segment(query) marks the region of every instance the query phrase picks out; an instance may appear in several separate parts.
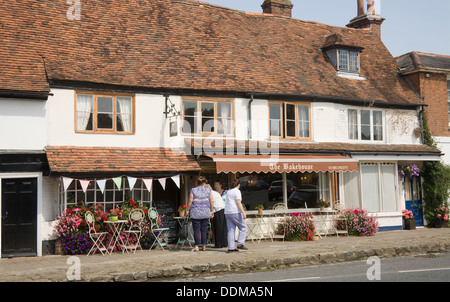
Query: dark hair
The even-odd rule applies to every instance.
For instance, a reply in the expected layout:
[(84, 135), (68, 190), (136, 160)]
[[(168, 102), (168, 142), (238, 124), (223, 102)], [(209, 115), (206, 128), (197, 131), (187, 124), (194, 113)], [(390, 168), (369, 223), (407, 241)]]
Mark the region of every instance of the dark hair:
[(235, 179), (231, 181), (230, 186), (231, 189), (237, 187), (240, 183), (238, 179)]
[(207, 183), (207, 179), (203, 176), (199, 176), (197, 179), (197, 183), (198, 185), (202, 185), (206, 183)]

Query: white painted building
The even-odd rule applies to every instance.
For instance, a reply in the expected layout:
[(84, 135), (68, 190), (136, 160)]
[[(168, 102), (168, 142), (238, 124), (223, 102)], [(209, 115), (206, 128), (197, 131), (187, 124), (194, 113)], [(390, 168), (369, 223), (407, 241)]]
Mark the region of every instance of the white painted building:
[[(267, 209), (282, 201), (291, 212), (318, 211), (317, 200), (328, 199), (334, 208), (362, 207), (379, 216), (381, 230), (402, 228), (401, 212), (407, 201), (404, 184), (397, 174), (400, 165), (440, 159), (441, 151), (423, 145), (420, 136), (422, 102), (397, 72), (395, 62), (379, 38), (380, 15), (374, 19), (362, 14), (348, 29), (298, 20), (275, 14), (250, 14), (190, 0), (154, 0), (137, 12), (130, 4), (114, 2), (101, 7), (84, 2), (81, 19), (67, 20), (65, 3), (54, 4), (41, 3), (32, 9), (13, 3), (0, 19), (5, 25), (4, 44), (0, 43), (0, 67), (4, 71), (0, 77), (0, 156), (1, 256), (42, 255), (51, 251), (53, 237), (51, 224), (65, 208), (81, 200), (110, 208), (130, 197), (140, 202), (152, 204), (169, 214), (186, 201), (194, 177), (200, 173), (226, 184), (235, 177), (240, 179), (244, 202), (251, 214), (255, 204), (263, 203)], [(266, 161), (267, 165), (260, 164), (267, 154), (280, 156), (278, 162)], [(280, 163), (281, 169), (270, 171), (269, 163)], [(31, 22), (13, 18), (18, 11)], [(110, 16), (118, 10), (122, 13), (120, 20)], [(99, 180), (106, 180), (104, 191), (100, 189)], [(147, 186), (147, 179), (153, 179), (152, 191)], [(115, 20), (105, 28), (103, 19)], [(120, 189), (112, 180), (121, 177)], [(25, 216), (16, 205), (28, 210)], [(136, 180), (132, 189), (129, 176)], [(214, 146), (217, 155), (207, 149)]]

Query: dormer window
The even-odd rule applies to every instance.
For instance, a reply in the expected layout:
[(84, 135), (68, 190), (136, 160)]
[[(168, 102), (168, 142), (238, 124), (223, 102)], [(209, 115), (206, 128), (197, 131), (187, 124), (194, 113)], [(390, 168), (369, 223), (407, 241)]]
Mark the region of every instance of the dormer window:
[(345, 40), (341, 35), (337, 34), (332, 35), (327, 37), (322, 49), (327, 55), (330, 62), (333, 66), (338, 72), (338, 76), (347, 77), (355, 79), (365, 79), (359, 76), (360, 72), (360, 54), (363, 48), (352, 44)]
[(338, 61), (336, 66), (338, 66), (338, 71), (342, 72), (346, 72), (350, 73), (359, 74), (359, 51), (355, 50), (345, 49), (340, 48), (342, 49), (337, 49), (338, 54), (337, 59), (338, 57)]

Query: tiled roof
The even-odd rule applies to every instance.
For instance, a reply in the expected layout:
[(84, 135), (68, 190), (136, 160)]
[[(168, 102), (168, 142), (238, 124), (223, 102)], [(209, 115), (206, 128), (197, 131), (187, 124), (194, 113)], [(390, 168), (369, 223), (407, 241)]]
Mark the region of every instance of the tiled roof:
[(440, 71), (449, 72), (450, 70), (450, 56), (445, 55), (425, 53), (421, 52), (414, 51), (395, 58), (403, 72), (423, 69)]
[[(372, 30), (343, 28), (278, 16), (244, 12), (190, 0), (135, 0), (81, 1), (81, 20), (69, 21), (66, 14), (70, 6), (64, 1), (50, 1), (22, 0), (12, 1), (0, 0), (2, 9), (0, 16), (0, 45), (8, 40), (7, 58), (15, 57), (19, 59), (15, 74), (0, 74), (0, 89), (46, 90), (45, 75), (42, 68), (43, 62), (36, 64), (39, 55), (45, 60), (45, 70), (50, 81), (72, 81), (86, 83), (96, 83), (148, 89), (185, 89), (199, 91), (315, 95), (393, 103), (421, 103), (407, 82), (397, 72), (396, 62), (377, 35)], [(327, 37), (336, 33), (345, 43), (361, 47), (361, 76), (368, 80), (356, 80), (339, 77), (322, 49)], [(24, 71), (19, 68), (30, 68), (30, 62), (34, 71)]]
[(280, 154), (299, 153), (322, 153), (357, 153), (390, 154), (397, 155), (395, 154), (434, 155), (440, 155), (441, 151), (436, 148), (425, 145), (413, 144), (371, 144), (347, 143), (329, 142), (307, 143), (285, 143), (281, 142), (277, 145), (273, 145), (264, 141), (258, 142), (239, 141), (233, 140), (226, 140), (222, 141), (212, 139), (207, 141), (199, 139), (186, 139), (186, 144), (192, 146), (192, 153), (196, 155), (200, 155), (206, 152), (212, 153), (215, 149), (216, 143), (218, 144), (217, 150), (223, 149), (224, 154), (231, 151), (238, 152), (248, 152), (248, 150), (261, 151), (269, 153), (277, 147)]
[(200, 171), (197, 161), (191, 156), (187, 156), (180, 150), (175, 150), (168, 148), (129, 148), (107, 147), (84, 147), (62, 146), (46, 146), (46, 152), (51, 173), (95, 173), (100, 174), (104, 173), (108, 174), (115, 173), (137, 173), (141, 174)]

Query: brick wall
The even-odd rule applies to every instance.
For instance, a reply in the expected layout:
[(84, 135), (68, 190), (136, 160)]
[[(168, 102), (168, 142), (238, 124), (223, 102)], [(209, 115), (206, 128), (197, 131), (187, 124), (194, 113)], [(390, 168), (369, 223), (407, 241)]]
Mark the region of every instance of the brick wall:
[(428, 119), (428, 123), (433, 136), (450, 137), (448, 113), (447, 81), (447, 74), (437, 74), (420, 72), (408, 75), (408, 78), (413, 85), (424, 99), (424, 103), (428, 105), (425, 109)]

